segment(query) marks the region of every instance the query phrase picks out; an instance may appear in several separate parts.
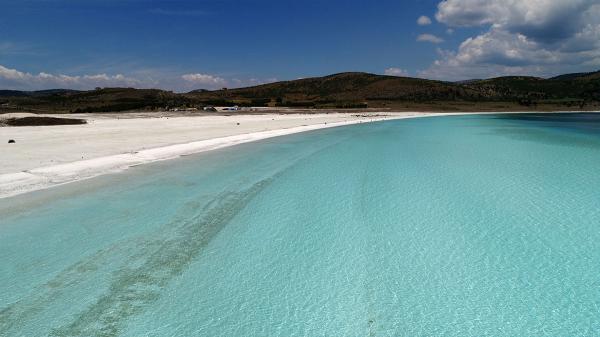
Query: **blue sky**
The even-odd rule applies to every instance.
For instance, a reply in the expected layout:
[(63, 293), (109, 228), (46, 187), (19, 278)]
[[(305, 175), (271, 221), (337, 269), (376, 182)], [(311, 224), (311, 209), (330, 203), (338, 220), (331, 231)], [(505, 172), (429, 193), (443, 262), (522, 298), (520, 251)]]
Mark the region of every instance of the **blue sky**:
[[(0, 89), (42, 89), (52, 87), (90, 88), (96, 86), (114, 86), (157, 87), (179, 91), (203, 88), (234, 87), (349, 71), (355, 71), (454, 80), (519, 73), (547, 76), (563, 71), (586, 71), (600, 68), (599, 40), (600, 26), (598, 0), (530, 0), (528, 5), (516, 0), (435, 0), (379, 1), (337, 0), (318, 1), (230, 0), (170, 1), (158, 0), (0, 0)], [(564, 20), (555, 20), (559, 12)]]

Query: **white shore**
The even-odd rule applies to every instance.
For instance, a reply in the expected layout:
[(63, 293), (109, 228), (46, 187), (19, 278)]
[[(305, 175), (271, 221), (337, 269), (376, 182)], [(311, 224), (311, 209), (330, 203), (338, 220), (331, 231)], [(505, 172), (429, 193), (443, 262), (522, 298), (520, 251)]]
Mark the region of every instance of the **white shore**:
[[(375, 121), (451, 114), (432, 113), (384, 113), (281, 114), (242, 115), (226, 116), (171, 116), (162, 114), (114, 115), (91, 114), (85, 115), (71, 115), (67, 117), (87, 119), (87, 125), (14, 127), (0, 127), (0, 151), (2, 158), (0, 169), (0, 198), (8, 197), (126, 169), (132, 166), (216, 149), (268, 138), (312, 130)], [(14, 139), (17, 143), (8, 145), (8, 139)]]

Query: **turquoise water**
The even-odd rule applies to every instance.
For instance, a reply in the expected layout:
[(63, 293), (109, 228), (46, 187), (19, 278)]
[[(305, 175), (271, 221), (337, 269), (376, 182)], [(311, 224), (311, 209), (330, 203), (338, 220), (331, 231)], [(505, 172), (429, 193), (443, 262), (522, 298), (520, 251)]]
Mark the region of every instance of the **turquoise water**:
[(358, 125), (293, 135), (130, 169), (125, 172), (0, 201), (0, 336), (7, 336), (439, 336), (600, 336), (600, 118), (592, 114), (551, 116), (530, 115), (437, 117)]

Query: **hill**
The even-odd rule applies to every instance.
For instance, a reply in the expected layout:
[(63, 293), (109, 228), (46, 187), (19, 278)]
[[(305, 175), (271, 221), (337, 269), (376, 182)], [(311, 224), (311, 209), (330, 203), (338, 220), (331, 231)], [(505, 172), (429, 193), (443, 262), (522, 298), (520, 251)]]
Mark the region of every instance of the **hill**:
[(581, 74), (569, 74), (547, 79), (534, 77), (516, 76), (458, 82), (447, 82), (404, 77), (387, 76), (353, 72), (291, 81), (279, 82), (244, 88), (215, 90), (196, 90), (181, 94), (155, 89), (107, 88), (87, 91), (51, 90), (34, 92), (0, 91), (0, 109), (12, 111), (54, 112), (58, 113), (81, 112), (113, 112), (133, 110), (159, 110), (180, 107), (200, 107), (208, 105), (272, 106), (318, 108), (363, 108), (367, 107), (401, 109), (452, 110), (552, 110), (597, 109), (600, 105), (600, 72)]
[(171, 106), (179, 106), (191, 103), (182, 95), (167, 91), (155, 89), (113, 88), (104, 88), (88, 91), (54, 90), (31, 92), (20, 92), (10, 97), (0, 95), (0, 103), (4, 106), (4, 110), (58, 113), (103, 112), (114, 112), (134, 110), (156, 110)]
[(369, 102), (384, 101), (423, 101), (452, 100), (460, 97), (475, 96), (476, 92), (469, 88), (444, 82), (412, 78), (376, 75), (364, 73), (342, 73), (328, 76), (280, 82), (245, 88), (204, 92), (197, 92), (187, 93), (187, 97), (204, 102), (217, 104), (227, 102), (235, 102), (245, 104), (261, 103), (282, 106), (332, 107), (344, 107), (363, 106)]
[(246, 88), (212, 91), (192, 92), (185, 95), (193, 100), (212, 105), (230, 104), (255, 105), (259, 103), (282, 106), (299, 106), (323, 108), (332, 107), (391, 107), (431, 105), (437, 103), (447, 103), (474, 108), (492, 103), (510, 103), (517, 106), (550, 105), (578, 106), (587, 102), (600, 102), (600, 79), (590, 76), (573, 79), (545, 79), (533, 77), (504, 77), (455, 83), (403, 77), (386, 76), (363, 73), (342, 73), (329, 76), (274, 83)]
[(596, 71), (598, 72), (580, 73), (566, 74), (554, 77), (549, 80), (585, 80), (591, 80), (600, 79), (600, 71)]
[(0, 97), (29, 97), (44, 96), (56, 94), (75, 93), (80, 91), (75, 90), (65, 89), (49, 89), (51, 90), (29, 91), (5, 90), (0, 90)]

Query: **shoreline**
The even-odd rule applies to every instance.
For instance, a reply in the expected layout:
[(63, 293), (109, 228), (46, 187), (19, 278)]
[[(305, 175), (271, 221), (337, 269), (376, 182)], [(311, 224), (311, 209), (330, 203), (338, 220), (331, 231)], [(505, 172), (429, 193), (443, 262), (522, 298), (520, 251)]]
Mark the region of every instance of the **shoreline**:
[[(119, 151), (115, 154), (97, 156), (92, 158), (65, 162), (53, 165), (45, 165), (15, 172), (0, 173), (0, 199), (45, 189), (65, 184), (88, 179), (102, 175), (120, 172), (135, 166), (162, 161), (265, 139), (309, 131), (357, 124), (392, 120), (438, 116), (446, 116), (472, 114), (488, 114), (487, 112), (473, 113), (464, 112), (452, 113), (435, 113), (413, 112), (411, 113), (380, 113), (351, 115), (343, 114), (327, 116), (329, 121), (323, 121), (323, 116), (298, 115), (293, 117), (293, 123), (309, 123), (297, 126), (285, 127), (276, 127), (270, 130), (244, 132), (230, 125), (230, 116), (222, 116), (220, 127), (226, 127), (219, 132), (226, 133), (235, 130), (243, 132), (224, 136), (209, 136), (204, 139), (190, 140), (162, 146), (143, 147), (138, 150)], [(263, 122), (268, 119), (273, 120), (270, 115), (263, 115), (261, 119), (251, 115), (239, 115), (235, 118)], [(45, 129), (46, 132), (55, 132), (63, 129)], [(39, 126), (34, 130), (38, 132), (43, 128), (56, 128)], [(215, 126), (209, 125), (202, 126), (208, 129)], [(206, 118), (200, 116), (183, 118)], [(26, 164), (32, 164), (26, 160)]]
[(7, 198), (70, 183), (84, 180), (106, 174), (121, 172), (131, 167), (180, 157), (275, 137), (321, 129), (389, 120), (434, 116), (456, 115), (461, 113), (403, 113), (401, 114), (378, 114), (371, 117), (364, 115), (348, 120), (329, 123), (329, 122), (263, 131), (244, 133), (221, 137), (212, 138), (144, 149), (138, 151), (128, 152), (48, 166), (44, 166), (12, 173), (6, 173), (0, 174), (0, 199)]

